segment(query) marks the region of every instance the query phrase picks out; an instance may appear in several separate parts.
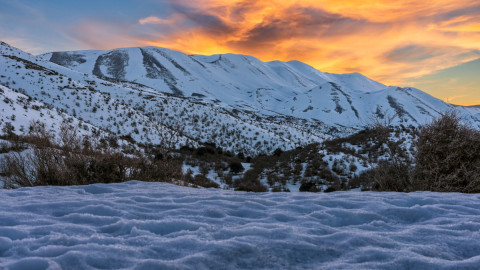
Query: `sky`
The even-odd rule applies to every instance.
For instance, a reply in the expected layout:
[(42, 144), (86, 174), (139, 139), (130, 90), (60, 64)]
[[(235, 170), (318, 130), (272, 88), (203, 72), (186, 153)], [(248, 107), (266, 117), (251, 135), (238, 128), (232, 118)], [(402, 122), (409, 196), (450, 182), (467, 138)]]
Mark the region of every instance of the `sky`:
[(339, 73), (359, 72), (370, 78), (388, 85), (413, 86), (447, 102), (463, 105), (475, 105), (480, 103), (480, 0), (332, 0), (226, 0), (88, 0), (76, 1), (54, 0), (0, 0), (0, 40), (33, 54), (49, 52), (94, 49), (104, 50), (131, 46), (158, 46), (180, 51), (189, 54), (207, 54), (232, 53), (253, 55), (263, 61), (279, 60), (283, 61), (300, 60), (324, 72)]

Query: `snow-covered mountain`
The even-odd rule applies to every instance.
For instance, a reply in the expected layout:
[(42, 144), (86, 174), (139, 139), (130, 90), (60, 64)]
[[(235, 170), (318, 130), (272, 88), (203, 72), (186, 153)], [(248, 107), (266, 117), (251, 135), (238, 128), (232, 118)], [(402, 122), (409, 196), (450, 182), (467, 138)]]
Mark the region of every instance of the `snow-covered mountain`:
[[(386, 114), (397, 115), (396, 123), (418, 125), (424, 123), (442, 112), (453, 109), (452, 105), (446, 103), (414, 88), (388, 87), (357, 73), (347, 74), (333, 74), (320, 72), (312, 67), (298, 61), (282, 62), (278, 61), (263, 62), (251, 56), (230, 54), (206, 56), (198, 55), (188, 55), (167, 49), (152, 47), (130, 48), (102, 51), (57, 52), (41, 55), (42, 58), (81, 72), (120, 81), (133, 81), (161, 91), (187, 97), (196, 97), (204, 101), (240, 110), (276, 116), (281, 115), (314, 121), (319, 121), (331, 127), (345, 127), (360, 128), (370, 123), (373, 117), (378, 118)], [(478, 126), (478, 110), (458, 108), (466, 120)]]
[[(115, 134), (122, 135), (130, 134), (135, 139), (139, 141), (151, 141), (158, 144), (163, 131), (161, 124), (151, 119), (137, 110), (128, 106), (121, 100), (111, 98), (110, 91), (127, 98), (128, 94), (123, 94), (130, 88), (112, 84), (97, 79), (93, 76), (86, 76), (82, 74), (46, 61), (41, 60), (36, 57), (2, 43), (0, 49), (0, 65), (2, 69), (0, 77), (0, 83), (9, 88), (49, 105), (54, 108), (76, 118), (83, 120), (101, 129), (107, 130)], [(135, 131), (142, 130), (142, 135)]]
[[(169, 140), (170, 146), (193, 145), (203, 142), (210, 142), (230, 151), (252, 154), (270, 153), (277, 148), (289, 149), (338, 136), (350, 134), (371, 124), (374, 118), (382, 122), (396, 114), (392, 124), (419, 125), (447, 110), (458, 110), (463, 119), (476, 127), (480, 127), (480, 109), (473, 107), (455, 107), (414, 88), (389, 87), (371, 80), (360, 74), (335, 74), (323, 73), (299, 61), (283, 62), (275, 61), (266, 63), (250, 56), (228, 54), (208, 56), (188, 55), (166, 49), (152, 47), (119, 49), (107, 51), (58, 52), (35, 56), (0, 42), (0, 84), (99, 129), (120, 136), (130, 136), (139, 143), (162, 144)], [(2, 115), (10, 117), (12, 112), (8, 110)]]
[[(100, 78), (63, 67), (2, 43), (0, 47), (0, 84), (34, 99), (38, 100), (72, 116), (119, 136), (130, 136), (138, 142), (150, 144), (163, 144), (167, 141), (173, 146), (190, 145), (194, 146), (201, 142), (212, 142), (234, 152), (256, 153), (273, 151), (276, 147), (292, 148), (324, 139), (327, 126), (321, 123), (308, 124), (305, 120), (292, 118), (286, 121), (284, 116), (267, 117), (263, 115), (253, 116), (248, 112), (226, 108), (211, 102), (205, 102), (196, 97), (175, 96), (134, 82), (117, 82), (107, 78)], [(9, 110), (5, 115), (10, 116)]]

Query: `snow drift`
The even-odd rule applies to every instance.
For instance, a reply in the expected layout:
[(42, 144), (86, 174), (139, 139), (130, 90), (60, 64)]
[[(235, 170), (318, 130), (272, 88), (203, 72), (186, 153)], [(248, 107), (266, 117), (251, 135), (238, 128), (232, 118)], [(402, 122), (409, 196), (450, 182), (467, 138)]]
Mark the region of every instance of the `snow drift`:
[(237, 192), (188, 188), (162, 183), (146, 183), (133, 181), (119, 184), (99, 184), (87, 186), (22, 188), (15, 190), (0, 190), (0, 268), (13, 269), (141, 269), (268, 269), (290, 268), (345, 269), (476, 269), (480, 264), (480, 195), (433, 193), (424, 192), (406, 193), (339, 192), (332, 194), (291, 194), (285, 193), (255, 194)]

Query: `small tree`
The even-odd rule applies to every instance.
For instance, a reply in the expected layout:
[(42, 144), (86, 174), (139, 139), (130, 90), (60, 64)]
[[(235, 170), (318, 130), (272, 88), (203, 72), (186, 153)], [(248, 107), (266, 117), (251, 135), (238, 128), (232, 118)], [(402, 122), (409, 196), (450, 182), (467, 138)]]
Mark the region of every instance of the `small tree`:
[(230, 167), (230, 171), (234, 174), (237, 174), (243, 171), (244, 169), (243, 165), (239, 162), (233, 161), (235, 162), (231, 162), (229, 166)]
[(273, 154), (276, 156), (280, 156), (283, 152), (283, 150), (279, 148), (276, 148)]
[(6, 122), (3, 128), (2, 129), (3, 134), (8, 137), (10, 138), (14, 136), (14, 132), (15, 128), (14, 127), (10, 122)]
[(395, 158), (388, 161), (382, 160), (371, 172), (371, 177), (373, 177), (374, 183), (372, 189), (379, 191), (386, 191), (407, 192), (411, 190), (411, 165), (407, 162), (403, 162)]
[(447, 192), (480, 192), (480, 131), (461, 123), (458, 115), (454, 112), (448, 112), (421, 129), (416, 143), (417, 151), (415, 159), (416, 160), (415, 177), (415, 189), (419, 190), (423, 190)]

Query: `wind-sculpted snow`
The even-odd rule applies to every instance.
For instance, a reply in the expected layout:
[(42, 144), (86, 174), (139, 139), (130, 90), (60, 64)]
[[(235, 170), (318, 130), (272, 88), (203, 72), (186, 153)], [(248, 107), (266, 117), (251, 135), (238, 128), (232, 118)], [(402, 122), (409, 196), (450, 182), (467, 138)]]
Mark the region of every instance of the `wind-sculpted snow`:
[(298, 194), (278, 193), (256, 194), (217, 190), (194, 189), (162, 183), (127, 182), (120, 184), (99, 184), (87, 186), (26, 188), (0, 191), (0, 268), (15, 269), (272, 269), (477, 269), (480, 264), (480, 195), (432, 193), (369, 193), (344, 192), (325, 194)]

